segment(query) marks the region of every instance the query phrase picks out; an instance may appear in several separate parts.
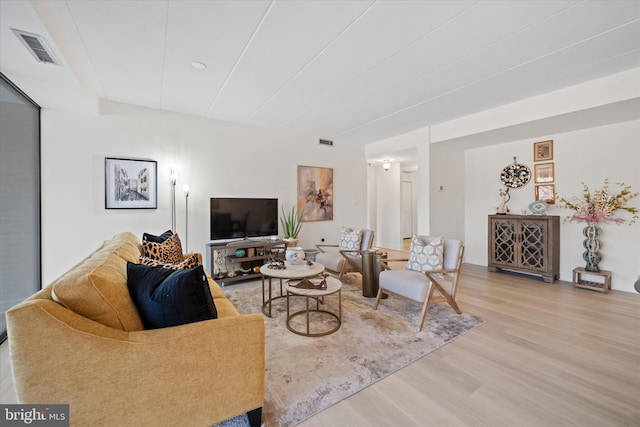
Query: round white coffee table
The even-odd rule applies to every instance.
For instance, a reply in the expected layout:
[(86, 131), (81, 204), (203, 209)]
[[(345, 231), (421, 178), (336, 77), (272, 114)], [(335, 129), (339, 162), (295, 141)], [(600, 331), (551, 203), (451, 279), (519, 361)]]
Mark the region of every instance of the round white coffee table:
[[(262, 310), (265, 315), (272, 318), (272, 301), (287, 296), (283, 293), (282, 282), (283, 279), (299, 279), (315, 277), (324, 271), (325, 267), (321, 263), (313, 262), (310, 266), (306, 263), (300, 264), (292, 264), (285, 262), (285, 269), (280, 269), (270, 268), (268, 263), (260, 267), (260, 272), (262, 275), (262, 289), (263, 303)], [(280, 295), (273, 296), (272, 285), (272, 278), (280, 279)], [(265, 295), (265, 278), (268, 278), (268, 299)]]
[[(288, 329), (292, 332), (299, 335), (310, 337), (318, 337), (328, 335), (337, 331), (341, 326), (341, 320), (342, 316), (341, 309), (341, 294), (342, 282), (338, 279), (327, 275), (326, 280), (326, 289), (301, 288), (295, 287), (299, 282), (293, 283), (292, 281), (288, 281), (285, 286), (287, 301), (287, 317), (286, 324)], [(333, 328), (327, 331), (317, 332), (311, 332), (310, 327), (310, 313), (323, 313), (336, 319), (337, 325)], [(338, 313), (333, 312), (326, 309), (320, 309), (320, 300), (322, 297), (324, 305), (324, 297), (338, 293)], [(305, 297), (306, 309), (290, 313), (290, 296), (301, 296)], [(290, 324), (293, 318), (302, 314), (306, 314), (306, 329), (303, 331), (295, 328)], [(311, 279), (311, 281), (314, 285), (318, 285), (322, 281), (322, 277)], [(315, 309), (310, 307), (310, 299), (315, 299), (316, 303)]]

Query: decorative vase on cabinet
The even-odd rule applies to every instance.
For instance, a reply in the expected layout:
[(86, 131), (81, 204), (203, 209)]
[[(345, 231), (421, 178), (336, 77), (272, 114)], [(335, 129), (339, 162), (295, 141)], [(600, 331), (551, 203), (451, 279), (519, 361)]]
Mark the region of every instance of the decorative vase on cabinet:
[(549, 216), (527, 215), (523, 216), (509, 215), (489, 215), (488, 224), (488, 271), (507, 270), (538, 274), (542, 276), (545, 282), (552, 283), (559, 278), (559, 226), (560, 222), (558, 216)]

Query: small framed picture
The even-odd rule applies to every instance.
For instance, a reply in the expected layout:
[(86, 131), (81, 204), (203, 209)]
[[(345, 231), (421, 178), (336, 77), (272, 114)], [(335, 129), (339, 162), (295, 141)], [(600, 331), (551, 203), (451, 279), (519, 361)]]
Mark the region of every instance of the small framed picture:
[(534, 162), (541, 161), (546, 161), (553, 160), (553, 140), (549, 140), (547, 141), (543, 141), (534, 143)]
[(105, 158), (105, 209), (157, 209), (157, 162), (152, 160), (144, 160), (113, 158)]
[(554, 181), (554, 162), (549, 162), (547, 163), (534, 164), (534, 177), (535, 183), (550, 183)]
[(555, 191), (554, 184), (544, 184), (540, 185), (535, 185), (535, 200), (542, 200), (550, 204), (555, 204)]

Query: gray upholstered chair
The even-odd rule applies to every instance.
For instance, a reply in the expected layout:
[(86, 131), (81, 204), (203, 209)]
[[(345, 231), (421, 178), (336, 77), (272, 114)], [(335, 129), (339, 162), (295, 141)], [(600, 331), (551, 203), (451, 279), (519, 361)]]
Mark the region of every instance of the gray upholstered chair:
[(340, 239), (340, 244), (320, 244), (316, 246), (320, 252), (315, 257), (316, 261), (324, 266), (328, 270), (338, 274), (338, 278), (342, 279), (343, 275), (348, 272), (362, 272), (362, 253), (368, 250), (372, 247), (375, 235), (374, 231), (370, 229), (362, 229), (342, 227)]
[[(418, 330), (422, 331), (429, 304), (436, 302), (447, 302), (458, 314), (462, 314), (455, 299), (464, 250), (464, 245), (461, 240), (444, 240), (442, 267), (435, 270), (422, 272), (411, 269), (389, 269), (389, 262), (407, 261), (407, 259), (384, 259), (380, 261), (385, 269), (379, 276), (379, 289), (374, 307), (377, 311), (383, 293), (390, 293), (405, 297), (423, 304)], [(415, 236), (414, 239), (419, 238), (422, 244), (428, 245), (440, 237), (428, 236)]]

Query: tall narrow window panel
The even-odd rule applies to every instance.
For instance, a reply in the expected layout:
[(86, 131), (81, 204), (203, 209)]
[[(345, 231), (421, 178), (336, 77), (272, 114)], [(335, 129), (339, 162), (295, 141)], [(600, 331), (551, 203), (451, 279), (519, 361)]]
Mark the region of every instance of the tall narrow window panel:
[(41, 289), (40, 211), (40, 108), (0, 73), (0, 311), (0, 342), (6, 340), (6, 323), (5, 314), (8, 309)]

